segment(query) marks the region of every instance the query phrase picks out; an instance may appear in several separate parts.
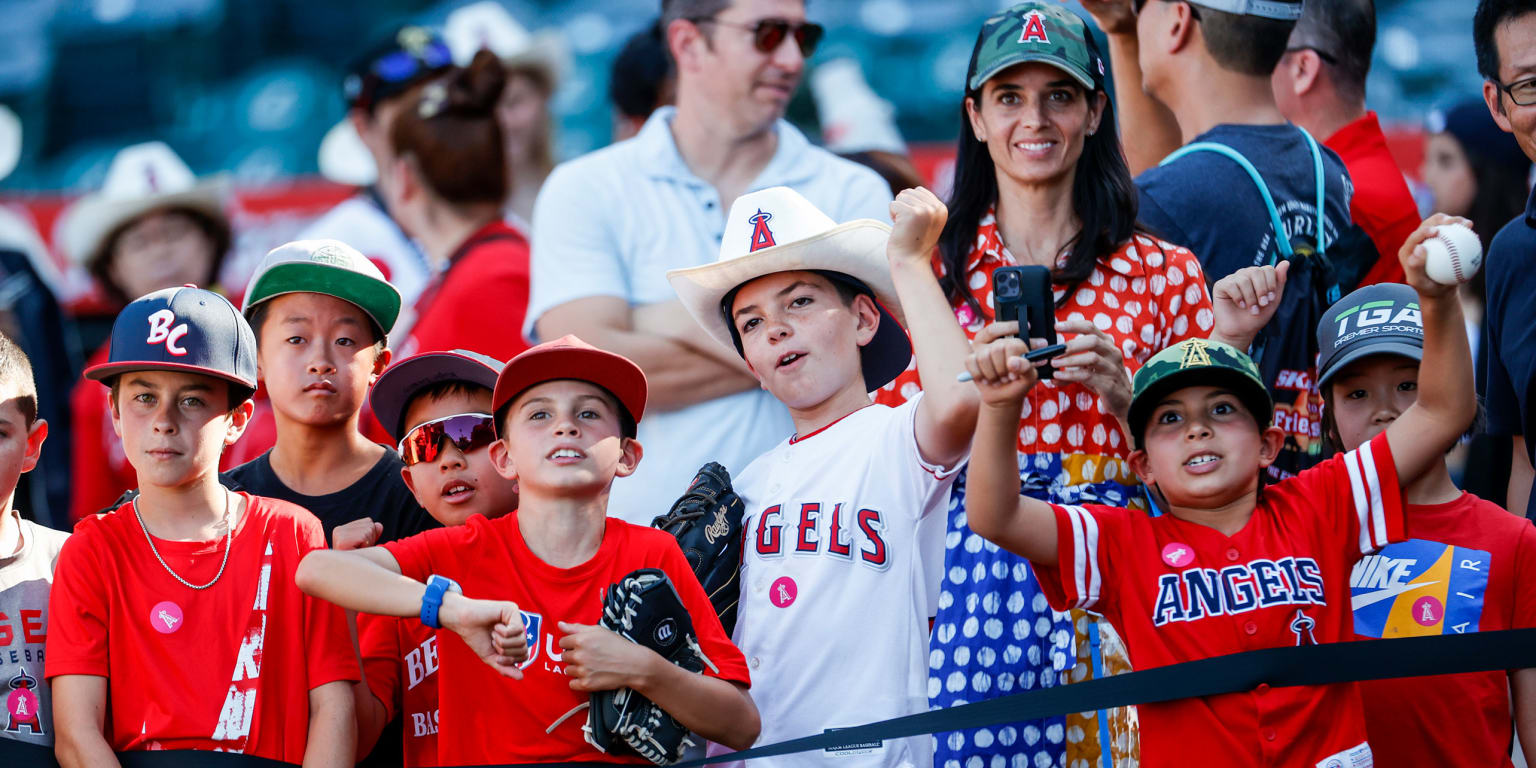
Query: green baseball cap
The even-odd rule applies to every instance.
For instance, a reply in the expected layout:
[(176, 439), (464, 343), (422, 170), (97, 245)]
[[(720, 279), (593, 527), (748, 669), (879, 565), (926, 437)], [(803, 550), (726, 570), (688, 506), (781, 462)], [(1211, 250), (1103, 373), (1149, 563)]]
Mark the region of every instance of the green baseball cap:
[(356, 305), (375, 322), (380, 333), (387, 334), (396, 322), (402, 305), (402, 296), (376, 265), (351, 246), (336, 240), (320, 239), (289, 242), (268, 252), (258, 265), (247, 287), (241, 312), (249, 321), (256, 305), (287, 293), (307, 292), (328, 295)]
[(1015, 5), (985, 21), (977, 40), (968, 81), (968, 90), (978, 90), (988, 80), (1009, 67), (1025, 62), (1042, 62), (1063, 70), (1088, 89), (1096, 90), (1105, 73), (1104, 65), (1085, 22), (1081, 17), (1059, 4), (1043, 2), (1026, 2)]
[(1128, 419), (1135, 445), (1142, 447), (1147, 421), (1156, 406), (1172, 392), (1191, 386), (1218, 386), (1232, 390), (1253, 415), (1262, 430), (1272, 419), (1273, 404), (1257, 367), (1248, 355), (1224, 343), (1196, 338), (1167, 347), (1148, 360), (1135, 374)]

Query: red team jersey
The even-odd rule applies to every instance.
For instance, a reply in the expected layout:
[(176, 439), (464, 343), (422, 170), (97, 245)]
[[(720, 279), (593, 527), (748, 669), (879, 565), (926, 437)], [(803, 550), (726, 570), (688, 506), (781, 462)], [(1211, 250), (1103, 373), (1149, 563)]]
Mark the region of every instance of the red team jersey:
[(530, 293), (529, 245), (523, 233), (498, 219), (477, 230), (450, 258), (447, 270), (421, 294), (415, 306), (417, 314), (415, 324), (398, 353), (398, 359), (425, 352), (468, 348), (500, 360), (508, 360), (529, 347), (521, 334)]
[[(109, 678), (105, 737), (114, 750), (194, 749), (236, 751), (296, 764), (304, 758), (309, 721), (309, 690), (329, 682), (358, 680), (358, 665), (341, 608), (303, 594), (294, 583), (295, 568), (307, 552), (325, 547), (320, 522), (302, 508), (277, 500), (242, 494), (248, 505), (237, 523), (224, 573), (209, 590), (193, 590), (175, 580), (155, 559), (131, 505), (80, 522), (60, 553), (50, 600), (46, 674), (51, 679), (61, 675), (91, 675)], [(224, 555), (224, 539), (201, 542), (154, 541), (168, 566), (193, 584), (205, 584), (217, 575)]]
[[(1468, 493), (1450, 503), (1408, 506), (1408, 540), (1392, 544), (1355, 564), (1351, 584), (1356, 634), (1362, 639), (1408, 637), (1536, 627), (1536, 590), (1528, 588), (1536, 578), (1536, 528), (1529, 521)], [(1508, 676), (1502, 671), (1368, 681), (1360, 683), (1367, 728), (1378, 766), (1510, 766), (1511, 727)]]
[[(1054, 609), (1084, 608), (1104, 613), (1125, 640), (1133, 667), (1139, 670), (1257, 649), (1354, 640), (1355, 634), (1350, 605), (1349, 568), (1366, 554), (1403, 537), (1404, 515), (1393, 459), (1384, 433), (1357, 450), (1333, 458), (1293, 478), (1265, 487), (1248, 525), (1229, 538), (1215, 529), (1167, 515), (1153, 518), (1138, 511), (1102, 506), (1056, 507), (1059, 567), (1034, 569)], [(1365, 725), (1357, 685), (1350, 683), (1316, 687), (1276, 688), (1139, 706), (1143, 767), (1187, 765), (1302, 767), (1368, 765)]]
[(437, 765), (438, 699), (438, 640), (435, 631), (414, 618), (385, 617), (359, 613), (357, 617), (360, 649), (365, 678), (370, 691), (386, 708), (386, 721), (401, 717), (403, 730), (402, 745), (403, 765), (407, 768)]
[(407, 576), (425, 581), (433, 573), (455, 579), (468, 597), (515, 601), (527, 626), (530, 656), (523, 666), (524, 680), (505, 679), (474, 654), (455, 633), (441, 631), (436, 640), (439, 690), (474, 692), (441, 697), (437, 761), (443, 765), (574, 761), (645, 763), (643, 758), (602, 754), (583, 740), (584, 713), (577, 713), (547, 735), (544, 730), (590, 697), (572, 690), (561, 665), (559, 621), (595, 625), (600, 615), (602, 590), (638, 568), (659, 568), (667, 572), (690, 614), (702, 649), (720, 672), (707, 674), (745, 685), (750, 681), (744, 657), (726, 636), (709, 601), (671, 535), (609, 517), (598, 553), (585, 563), (570, 569), (553, 568), (528, 550), (518, 524), (519, 511), (494, 520), (475, 515), (463, 526), (438, 529), (384, 545)]

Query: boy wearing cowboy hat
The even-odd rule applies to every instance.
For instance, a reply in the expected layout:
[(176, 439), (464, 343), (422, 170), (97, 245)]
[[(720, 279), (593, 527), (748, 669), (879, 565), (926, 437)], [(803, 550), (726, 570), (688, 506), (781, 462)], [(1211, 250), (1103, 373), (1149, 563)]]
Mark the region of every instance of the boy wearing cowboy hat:
[[(57, 227), (59, 245), (74, 264), (88, 272), (114, 309), (152, 291), (187, 284), (214, 286), (231, 242), (230, 224), (223, 208), (228, 188), (223, 178), (198, 179), (168, 145), (158, 141), (125, 147), (113, 158), (101, 189), (83, 197), (64, 212)], [(90, 469), (76, 474), (71, 492), (71, 520), (78, 520), (107, 506), (123, 492), (136, 486), (134, 471), (121, 452), (111, 428), (111, 415), (101, 387), (82, 381), (71, 394), (72, 466)], [(87, 359), (87, 366), (103, 363), (108, 356), (105, 344)]]
[(81, 521), (60, 552), (51, 598), (44, 671), (53, 689), (57, 756), (62, 766), (115, 765), (114, 752), (183, 749), (240, 752), (280, 762), (350, 767), (354, 748), (351, 682), (359, 673), (341, 610), (300, 593), (293, 577), (301, 556), (325, 544), (315, 516), (289, 503), (228, 489), (218, 479), (218, 455), (238, 438), (250, 419), (257, 367), (254, 335), (243, 318), (221, 295), (186, 286), (153, 292), (129, 304), (114, 321), (108, 361), (86, 370), (85, 377), (110, 386), (113, 426), (138, 477), (141, 494), (116, 510)]
[[(942, 514), (954, 476), (967, 456), (978, 396), (956, 380), (965, 360), (966, 342), (932, 271), (930, 257), (946, 218), (945, 206), (926, 188), (904, 190), (889, 207), (894, 227), (867, 219), (837, 225), (796, 192), (777, 186), (742, 196), (732, 205), (717, 263), (667, 273), (688, 313), (720, 343), (732, 345), (764, 387), (790, 409), (796, 433), (740, 471), (733, 485), (746, 504), (741, 598), (735, 636), (760, 684), (752, 693), (765, 723), (760, 741), (769, 743), (927, 710), (928, 623), (937, 583), (923, 568), (941, 560)], [(932, 763), (930, 740), (924, 737), (762, 760), (765, 765), (877, 766)], [(914, 351), (927, 391), (897, 409), (873, 404), (869, 395), (906, 369)], [(895, 319), (905, 315), (912, 341)]]

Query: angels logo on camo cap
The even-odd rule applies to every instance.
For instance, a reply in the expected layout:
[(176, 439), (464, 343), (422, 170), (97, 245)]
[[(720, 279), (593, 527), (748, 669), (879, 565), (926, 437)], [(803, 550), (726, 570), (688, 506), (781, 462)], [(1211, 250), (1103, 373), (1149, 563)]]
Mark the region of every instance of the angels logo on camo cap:
[(89, 368), (83, 373), (86, 378), (105, 382), (122, 373), (141, 370), (165, 370), (198, 373), (223, 379), (254, 393), (257, 383), (256, 342), (250, 326), (230, 302), (219, 294), (191, 285), (152, 292), (128, 304), (118, 315), (113, 325), (107, 362)]
[(1059, 4), (1042, 2), (1019, 3), (989, 18), (983, 25), (974, 50), (968, 84), (970, 90), (979, 90), (986, 81), (1009, 68), (1025, 62), (1041, 62), (1062, 70), (1089, 90), (1100, 90), (1105, 68), (1084, 19)]
[(1182, 388), (1202, 385), (1227, 387), (1233, 391), (1253, 415), (1261, 428), (1269, 425), (1272, 415), (1273, 405), (1256, 366), (1248, 355), (1224, 343), (1194, 337), (1169, 347), (1153, 355), (1136, 373), (1133, 380), (1133, 393), (1128, 418), (1136, 446), (1142, 446), (1147, 422), (1153, 410), (1164, 397)]

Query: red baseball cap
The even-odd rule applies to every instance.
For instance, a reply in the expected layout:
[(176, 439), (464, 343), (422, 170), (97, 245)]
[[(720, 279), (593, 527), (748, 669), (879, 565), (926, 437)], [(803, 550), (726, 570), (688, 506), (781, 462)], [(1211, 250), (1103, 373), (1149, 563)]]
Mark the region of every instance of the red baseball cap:
[(501, 430), (500, 411), (520, 394), (535, 385), (550, 381), (566, 379), (584, 381), (605, 389), (615, 397), (637, 425), (643, 414), (647, 396), (647, 383), (643, 371), (632, 361), (621, 355), (599, 349), (573, 335), (566, 336), (537, 345), (517, 355), (504, 366), (497, 378), (493, 393), (492, 410), (498, 416), (496, 426), (499, 435)]

